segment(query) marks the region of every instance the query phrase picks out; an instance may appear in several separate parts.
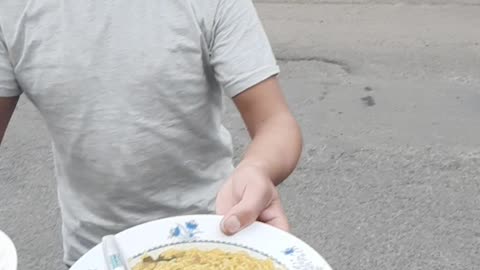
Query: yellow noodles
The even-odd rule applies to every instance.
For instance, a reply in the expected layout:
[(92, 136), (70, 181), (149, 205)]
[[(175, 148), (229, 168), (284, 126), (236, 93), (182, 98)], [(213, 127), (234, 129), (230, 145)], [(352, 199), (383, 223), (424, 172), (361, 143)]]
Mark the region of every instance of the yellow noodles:
[(215, 270), (277, 270), (272, 261), (270, 260), (262, 260), (254, 258), (244, 252), (232, 253), (222, 251), (218, 249), (206, 251), (195, 249), (181, 251), (179, 250), (170, 250), (165, 252), (160, 255), (159, 259), (154, 260), (150, 257), (146, 257), (143, 261), (134, 266), (131, 270)]

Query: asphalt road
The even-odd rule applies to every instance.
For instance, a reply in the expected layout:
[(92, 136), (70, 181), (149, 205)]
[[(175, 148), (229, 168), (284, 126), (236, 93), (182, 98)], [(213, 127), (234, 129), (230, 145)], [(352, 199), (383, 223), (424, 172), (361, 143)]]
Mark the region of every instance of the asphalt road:
[[(259, 10), (282, 68), (282, 83), (290, 104), (304, 131), (305, 149), (298, 171), (280, 188), (295, 233), (318, 250), (335, 269), (431, 269), (480, 269), (480, 34), (480, 1), (472, 0), (456, 1), (449, 5), (442, 5), (445, 1), (406, 1), (392, 5), (392, 1), (359, 1), (316, 1), (323, 4), (313, 4), (309, 1), (292, 1), (280, 4), (275, 1), (257, 1)], [(62, 269), (61, 257), (60, 222), (48, 135), (43, 123), (33, 107), (24, 98), (19, 106), (0, 152), (0, 228), (8, 233), (16, 243), (20, 254), (20, 269)], [(237, 156), (249, 140), (238, 115), (229, 105), (224, 121), (233, 133)]]

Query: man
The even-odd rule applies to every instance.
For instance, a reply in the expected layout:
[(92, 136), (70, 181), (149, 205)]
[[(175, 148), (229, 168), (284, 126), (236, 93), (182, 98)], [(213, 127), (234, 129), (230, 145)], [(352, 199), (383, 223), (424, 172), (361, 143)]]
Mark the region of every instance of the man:
[[(220, 228), (227, 234), (233, 234), (258, 220), (288, 231), (288, 224), (276, 188), (294, 169), (301, 151), (301, 135), (297, 124), (289, 111), (277, 81), (278, 69), (272, 51), (251, 0), (178, 0), (148, 1), (49, 0), (39, 1), (17, 0), (3, 0), (0, 5), (0, 141), (19, 97), (23, 92), (38, 109), (45, 121), (52, 138), (59, 198), (63, 223), (65, 262), (70, 265), (105, 236), (138, 224), (167, 216), (216, 212), (225, 216)], [(232, 98), (243, 118), (253, 140), (237, 168), (232, 166), (232, 144), (230, 135), (221, 123), (223, 93)]]

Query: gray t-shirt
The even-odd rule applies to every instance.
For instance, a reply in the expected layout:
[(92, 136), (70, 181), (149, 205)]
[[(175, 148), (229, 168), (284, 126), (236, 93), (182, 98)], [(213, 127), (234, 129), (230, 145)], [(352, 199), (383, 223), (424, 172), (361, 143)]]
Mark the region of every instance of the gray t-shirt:
[(223, 92), (232, 97), (267, 78), (279, 72), (269, 43), (251, 0), (148, 0), (142, 1), (120, 0), (111, 1), (85, 0), (1, 0), (0, 5), (0, 97), (16, 96), (24, 93), (38, 109), (44, 119), (52, 137), (59, 198), (63, 220), (65, 262), (72, 263), (102, 239), (103, 235), (115, 233), (140, 223), (168, 216), (209, 212), (213, 210), (216, 191), (233, 169), (231, 136), (221, 123)]

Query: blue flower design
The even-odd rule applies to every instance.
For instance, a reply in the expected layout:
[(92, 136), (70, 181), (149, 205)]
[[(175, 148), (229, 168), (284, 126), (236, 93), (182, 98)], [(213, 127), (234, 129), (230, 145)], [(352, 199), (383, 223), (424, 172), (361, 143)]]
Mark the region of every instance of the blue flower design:
[(284, 254), (288, 256), (289, 255), (291, 255), (295, 253), (295, 248), (293, 247), (289, 248), (288, 248), (282, 252), (284, 253)]
[(196, 221), (192, 220), (192, 221), (185, 222), (185, 224), (179, 224), (175, 227), (170, 230), (170, 238), (176, 238), (183, 241), (189, 241), (194, 240), (198, 238), (198, 234), (201, 233), (198, 229), (198, 224)]
[(193, 220), (192, 221), (186, 222), (186, 228), (190, 231), (194, 231), (198, 228), (198, 224)]
[(287, 256), (289, 256), (290, 260), (293, 265), (293, 269), (312, 270), (322, 270), (322, 268), (313, 264), (307, 257), (304, 252), (300, 249), (298, 249), (295, 247), (291, 247), (286, 249), (282, 252)]
[(180, 226), (177, 226), (173, 228), (170, 231), (170, 237), (176, 237), (180, 236), (181, 232)]

